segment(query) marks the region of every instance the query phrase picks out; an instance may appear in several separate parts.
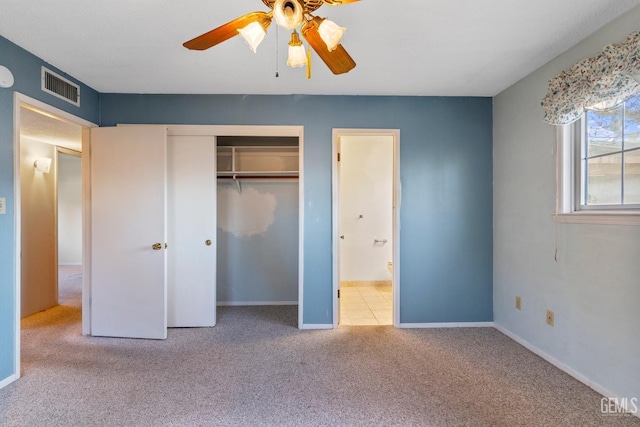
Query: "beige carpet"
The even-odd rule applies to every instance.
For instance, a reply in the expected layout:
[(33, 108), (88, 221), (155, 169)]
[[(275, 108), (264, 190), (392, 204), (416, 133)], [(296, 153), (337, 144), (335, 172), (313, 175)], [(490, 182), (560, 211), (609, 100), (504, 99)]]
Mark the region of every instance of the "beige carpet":
[[(221, 307), (215, 329), (170, 329), (167, 341), (94, 338), (81, 336), (78, 290), (70, 292), (72, 302), (24, 320), (23, 343), (23, 378), (0, 391), (0, 426), (467, 426), (565, 426), (640, 425), (640, 419), (633, 417), (605, 417), (600, 414), (600, 395), (550, 365), (494, 329), (399, 330), (389, 326), (342, 327), (331, 331), (301, 331), (296, 329), (297, 307)], [(78, 287), (80, 277), (69, 279)]]

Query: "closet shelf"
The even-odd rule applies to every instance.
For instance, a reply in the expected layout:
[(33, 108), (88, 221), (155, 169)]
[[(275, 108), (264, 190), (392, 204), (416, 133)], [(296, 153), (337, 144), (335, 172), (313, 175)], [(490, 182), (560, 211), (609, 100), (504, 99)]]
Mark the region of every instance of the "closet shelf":
[(227, 178), (297, 178), (299, 174), (299, 146), (268, 146), (219, 146), (217, 150), (217, 178)]

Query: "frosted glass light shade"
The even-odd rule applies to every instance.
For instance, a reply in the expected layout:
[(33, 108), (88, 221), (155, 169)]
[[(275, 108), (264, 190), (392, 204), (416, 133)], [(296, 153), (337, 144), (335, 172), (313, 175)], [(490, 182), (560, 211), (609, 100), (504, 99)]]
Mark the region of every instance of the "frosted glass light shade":
[(289, 46), (289, 54), (287, 62), (287, 65), (291, 67), (301, 67), (307, 65), (307, 57), (306, 52), (303, 45), (299, 45)]
[(303, 22), (303, 8), (297, 0), (276, 0), (273, 6), (273, 15), (278, 25), (284, 28), (292, 30), (298, 27)]
[(319, 26), (319, 32), (320, 36), (327, 46), (328, 50), (331, 51), (335, 50), (340, 43), (343, 36), (346, 31), (346, 27), (341, 27), (332, 21), (325, 18)]
[(44, 173), (49, 173), (51, 165), (52, 159), (43, 157), (35, 160), (34, 165), (36, 171)]
[(262, 25), (258, 22), (253, 22), (243, 28), (238, 30), (238, 31), (250, 47), (254, 53), (259, 45), (263, 40), (266, 34), (266, 32)]

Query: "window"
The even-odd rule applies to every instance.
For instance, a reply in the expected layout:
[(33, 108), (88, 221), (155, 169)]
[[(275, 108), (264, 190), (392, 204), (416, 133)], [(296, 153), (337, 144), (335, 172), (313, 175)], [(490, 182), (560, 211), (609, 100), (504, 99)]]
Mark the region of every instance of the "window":
[(604, 111), (587, 110), (581, 119), (573, 123), (557, 127), (558, 136), (557, 177), (557, 202), (555, 218), (557, 222), (604, 224), (640, 225), (640, 94), (637, 94), (618, 107)]
[(581, 132), (577, 132), (575, 152), (579, 154), (579, 159), (576, 163), (576, 201), (578, 210), (601, 209), (640, 209), (640, 94), (629, 99), (618, 107), (604, 111), (587, 110), (581, 122)]

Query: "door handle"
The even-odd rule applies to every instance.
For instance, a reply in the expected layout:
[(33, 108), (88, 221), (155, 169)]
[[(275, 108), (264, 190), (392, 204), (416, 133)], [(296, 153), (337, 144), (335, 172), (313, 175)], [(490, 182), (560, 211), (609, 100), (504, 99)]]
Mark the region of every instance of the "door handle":
[(344, 234), (342, 235), (340, 235), (340, 239), (344, 240), (345, 237)]
[(207, 246), (211, 246), (212, 242), (212, 241), (208, 239), (205, 241), (205, 245)]
[(156, 243), (152, 245), (152, 249), (155, 250), (161, 250), (162, 248), (162, 244), (160, 243)]

